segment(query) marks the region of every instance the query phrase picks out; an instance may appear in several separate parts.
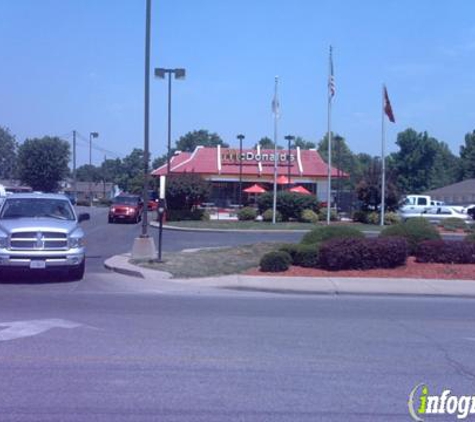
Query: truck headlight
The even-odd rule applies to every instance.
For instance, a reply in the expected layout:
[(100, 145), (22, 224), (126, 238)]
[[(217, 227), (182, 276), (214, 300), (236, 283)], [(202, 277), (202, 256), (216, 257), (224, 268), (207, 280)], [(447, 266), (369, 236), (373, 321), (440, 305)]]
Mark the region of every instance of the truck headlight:
[(84, 237), (73, 237), (71, 238), (70, 239), (70, 248), (80, 248), (84, 246), (85, 244)]

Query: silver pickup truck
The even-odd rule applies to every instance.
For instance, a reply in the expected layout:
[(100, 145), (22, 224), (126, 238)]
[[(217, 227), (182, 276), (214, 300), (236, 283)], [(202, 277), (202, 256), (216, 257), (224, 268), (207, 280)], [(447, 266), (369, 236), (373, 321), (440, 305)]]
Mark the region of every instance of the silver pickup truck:
[(70, 278), (76, 280), (82, 279), (85, 271), (85, 259), (84, 232), (78, 223), (91, 217), (86, 213), (77, 215), (70, 201), (66, 196), (58, 194), (26, 193), (28, 194), (14, 194), (6, 197), (0, 205), (0, 279), (5, 271), (10, 268), (21, 268), (33, 271), (52, 269), (62, 269), (67, 271)]

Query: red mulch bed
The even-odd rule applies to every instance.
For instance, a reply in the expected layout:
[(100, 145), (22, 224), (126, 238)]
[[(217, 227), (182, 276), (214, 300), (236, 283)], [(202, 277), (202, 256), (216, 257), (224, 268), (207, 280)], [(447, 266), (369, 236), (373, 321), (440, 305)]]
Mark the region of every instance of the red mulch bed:
[(420, 263), (416, 263), (413, 257), (407, 259), (407, 265), (392, 269), (375, 269), (363, 271), (358, 270), (330, 271), (292, 266), (285, 272), (274, 273), (262, 272), (257, 268), (248, 270), (245, 274), (249, 275), (276, 276), (323, 277), (362, 277), (385, 278), (407, 278), (430, 279), (460, 279), (475, 280), (475, 264), (440, 264), (432, 263), (428, 264)]

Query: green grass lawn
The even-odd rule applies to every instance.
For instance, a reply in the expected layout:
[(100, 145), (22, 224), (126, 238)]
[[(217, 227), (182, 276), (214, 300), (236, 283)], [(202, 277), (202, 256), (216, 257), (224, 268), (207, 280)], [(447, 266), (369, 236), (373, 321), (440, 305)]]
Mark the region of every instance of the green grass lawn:
[[(309, 223), (289, 222), (285, 222), (273, 224), (266, 222), (246, 221), (213, 220), (209, 221), (175, 221), (167, 222), (166, 225), (185, 228), (208, 229), (233, 230), (297, 230), (308, 231), (317, 226), (322, 226), (326, 223), (320, 223), (317, 225)], [(330, 223), (340, 225), (347, 224), (362, 231), (381, 231), (381, 227), (382, 226), (347, 222), (347, 223), (337, 222), (339, 223)]]

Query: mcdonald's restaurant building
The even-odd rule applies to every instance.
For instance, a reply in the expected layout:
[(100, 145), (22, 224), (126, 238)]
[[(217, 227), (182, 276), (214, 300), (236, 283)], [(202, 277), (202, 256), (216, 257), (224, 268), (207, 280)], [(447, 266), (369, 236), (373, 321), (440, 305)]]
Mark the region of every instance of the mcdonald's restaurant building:
[[(193, 152), (176, 152), (170, 161), (170, 174), (191, 173), (199, 174), (206, 180), (211, 181), (212, 189), (210, 201), (221, 207), (228, 207), (239, 204), (240, 186), (244, 190), (256, 184), (268, 191), (273, 191), (274, 175), (274, 164), (277, 159), (277, 176), (278, 190), (287, 190), (294, 186), (304, 187), (320, 201), (325, 202), (327, 198), (328, 174), (328, 167), (316, 150), (303, 150), (299, 148), (292, 150), (277, 150), (277, 157), (271, 149), (242, 149), (198, 146)], [(331, 173), (332, 179), (347, 178), (349, 175), (332, 166)], [(167, 174), (167, 163), (153, 171), (152, 175), (156, 177)], [(250, 195), (241, 191), (242, 203), (245, 204), (251, 200)]]

